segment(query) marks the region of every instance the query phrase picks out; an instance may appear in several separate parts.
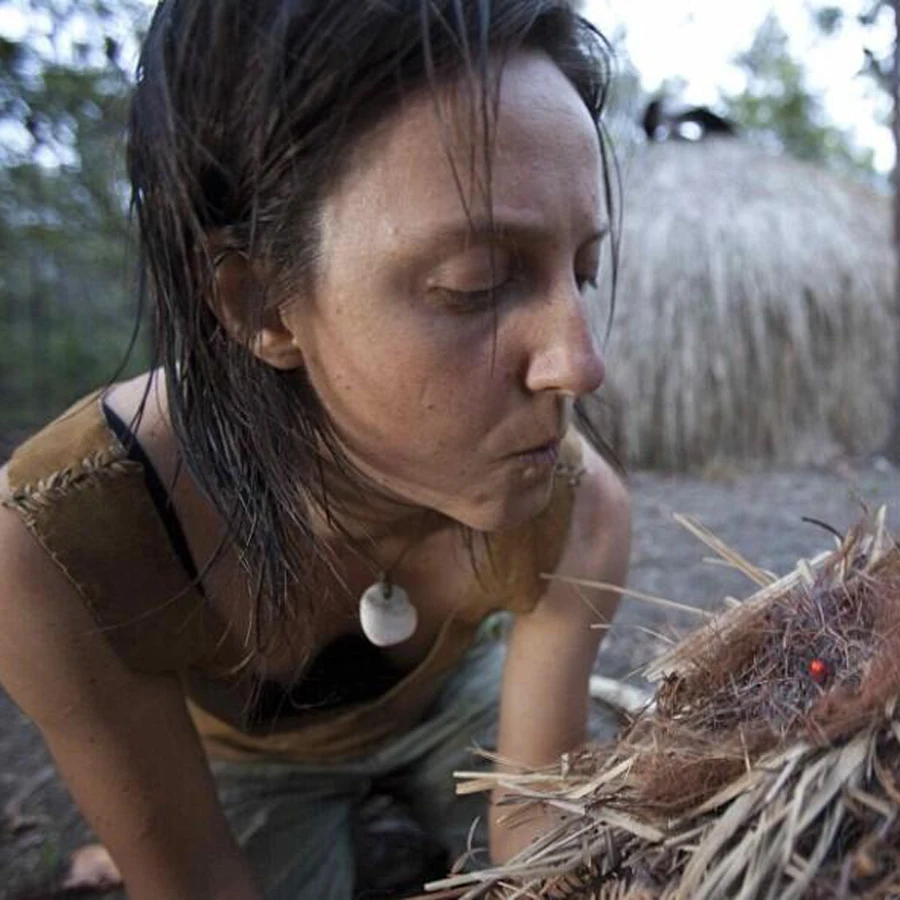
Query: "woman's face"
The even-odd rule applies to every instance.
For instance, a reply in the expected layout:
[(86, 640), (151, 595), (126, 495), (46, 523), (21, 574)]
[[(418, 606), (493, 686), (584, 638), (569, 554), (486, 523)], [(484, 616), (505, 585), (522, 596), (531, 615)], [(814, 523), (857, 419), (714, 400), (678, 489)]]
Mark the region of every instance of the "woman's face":
[(511, 58), (503, 70), (490, 175), (490, 208), (486, 199), (484, 153), (467, 94), (458, 84), (430, 93), (411, 99), (362, 143), (348, 172), (323, 206), (321, 271), (313, 295), (290, 303), (282, 314), (314, 385), (353, 461), (395, 497), (436, 510), (475, 529), (489, 531), (516, 525), (536, 515), (548, 501), (557, 446), (566, 428), (571, 399), (599, 387), (605, 371), (589, 328), (584, 289), (596, 276), (605, 221), (599, 181), (601, 169), (598, 141), (589, 113), (562, 73), (543, 54), (523, 53)]

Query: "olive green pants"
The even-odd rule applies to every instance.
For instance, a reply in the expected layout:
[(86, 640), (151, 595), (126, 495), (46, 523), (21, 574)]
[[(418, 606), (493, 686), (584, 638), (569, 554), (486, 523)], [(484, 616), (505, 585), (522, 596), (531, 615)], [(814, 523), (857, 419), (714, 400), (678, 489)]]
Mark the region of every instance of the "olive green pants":
[[(385, 783), (408, 802), (416, 818), (454, 861), (465, 852), (473, 834), (473, 846), (485, 847), (485, 828), (472, 826), (485, 813), (486, 795), (456, 796), (453, 771), (486, 765), (471, 748), (495, 746), (500, 682), (506, 642), (496, 638), (496, 623), (489, 622), (420, 724), (371, 755), (353, 761), (325, 766), (272, 763), (213, 763), (221, 801), (235, 834), (256, 870), (268, 900), (349, 900), (354, 896), (356, 854), (354, 844), (355, 825), (362, 802)], [(590, 725), (593, 735), (609, 737), (616, 726), (611, 712)]]

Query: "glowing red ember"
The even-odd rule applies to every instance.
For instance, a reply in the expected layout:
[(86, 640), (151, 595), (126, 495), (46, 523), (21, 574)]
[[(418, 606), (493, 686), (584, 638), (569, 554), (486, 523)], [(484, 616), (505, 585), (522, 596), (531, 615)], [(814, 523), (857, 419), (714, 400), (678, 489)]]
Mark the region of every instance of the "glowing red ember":
[(810, 675), (818, 684), (822, 684), (828, 676), (828, 668), (826, 663), (820, 658), (814, 658), (809, 664), (808, 668)]

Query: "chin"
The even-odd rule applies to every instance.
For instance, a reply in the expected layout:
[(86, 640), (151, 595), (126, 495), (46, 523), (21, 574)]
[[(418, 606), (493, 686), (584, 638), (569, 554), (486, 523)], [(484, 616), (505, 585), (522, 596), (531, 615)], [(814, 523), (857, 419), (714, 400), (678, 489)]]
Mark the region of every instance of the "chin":
[(500, 498), (485, 499), (453, 514), (453, 518), (476, 531), (485, 532), (496, 532), (523, 526), (532, 520), (545, 510), (551, 499), (553, 483), (552, 477), (545, 485), (533, 485), (526, 488), (519, 487), (515, 490), (509, 490)]

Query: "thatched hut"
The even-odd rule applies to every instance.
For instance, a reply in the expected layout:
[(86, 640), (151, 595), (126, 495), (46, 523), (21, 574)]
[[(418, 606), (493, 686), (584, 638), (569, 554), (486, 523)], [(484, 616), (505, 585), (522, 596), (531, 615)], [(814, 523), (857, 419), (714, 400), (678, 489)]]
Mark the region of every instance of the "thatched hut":
[(607, 348), (606, 427), (623, 457), (632, 465), (684, 469), (721, 461), (812, 462), (840, 452), (872, 453), (886, 436), (892, 410), (895, 356), (890, 200), (871, 188), (791, 158), (770, 155), (734, 138), (710, 138), (698, 142), (674, 141), (639, 147), (623, 165), (624, 214), (621, 269), (614, 324)]

